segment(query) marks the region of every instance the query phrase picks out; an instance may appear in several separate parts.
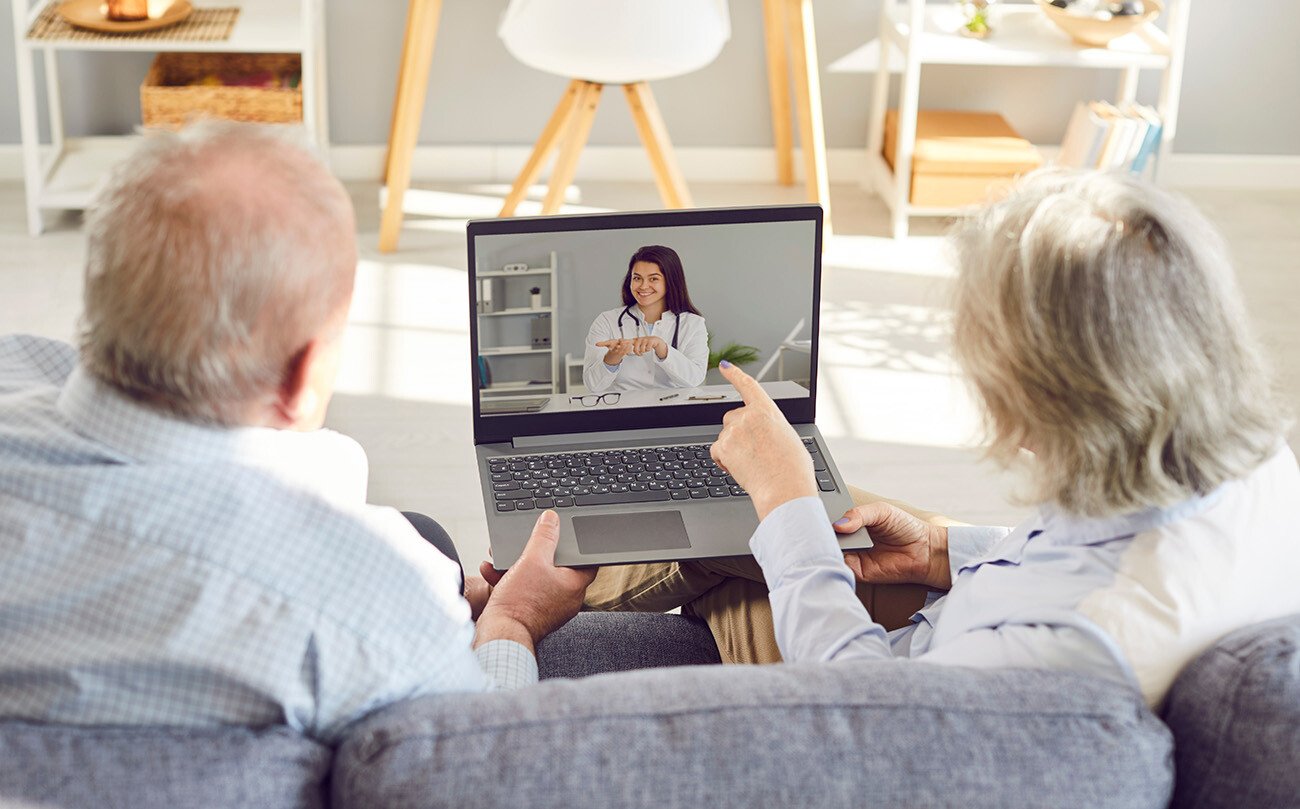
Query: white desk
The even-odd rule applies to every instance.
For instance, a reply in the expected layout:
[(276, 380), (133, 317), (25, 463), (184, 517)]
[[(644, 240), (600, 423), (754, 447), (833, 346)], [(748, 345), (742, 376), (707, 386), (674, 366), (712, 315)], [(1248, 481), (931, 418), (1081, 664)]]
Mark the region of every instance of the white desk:
[[(688, 388), (672, 388), (650, 389), (620, 392), (618, 404), (602, 403), (588, 407), (577, 401), (570, 401), (572, 394), (561, 394), (546, 396), (491, 396), (489, 402), (525, 401), (545, 398), (549, 400), (541, 409), (529, 413), (554, 413), (584, 411), (591, 412), (649, 407), (706, 404), (719, 404), (740, 401), (740, 396), (729, 383)], [(774, 399), (804, 398), (809, 395), (809, 389), (792, 381), (761, 382), (764, 390)], [(518, 415), (521, 413), (499, 413), (490, 415)], [(582, 396), (594, 396), (599, 394), (586, 393)]]

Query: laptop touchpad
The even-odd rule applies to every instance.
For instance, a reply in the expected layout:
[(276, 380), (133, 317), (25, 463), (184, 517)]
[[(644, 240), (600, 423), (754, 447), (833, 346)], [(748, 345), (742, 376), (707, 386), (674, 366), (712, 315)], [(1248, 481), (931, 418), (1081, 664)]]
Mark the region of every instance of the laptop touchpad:
[(681, 513), (675, 510), (671, 511), (575, 516), (572, 520), (577, 544), (581, 554), (602, 554), (691, 548)]

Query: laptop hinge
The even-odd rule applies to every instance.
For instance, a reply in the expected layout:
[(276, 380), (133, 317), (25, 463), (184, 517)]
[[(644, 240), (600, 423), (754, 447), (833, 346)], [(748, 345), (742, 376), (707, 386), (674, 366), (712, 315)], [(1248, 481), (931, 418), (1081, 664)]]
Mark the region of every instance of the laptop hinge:
[(722, 425), (703, 425), (696, 426), (575, 433), (537, 436), (517, 437), (512, 440), (512, 446), (516, 448), (535, 448), (562, 445), (567, 446), (597, 444), (638, 444), (687, 439), (713, 440), (720, 429)]

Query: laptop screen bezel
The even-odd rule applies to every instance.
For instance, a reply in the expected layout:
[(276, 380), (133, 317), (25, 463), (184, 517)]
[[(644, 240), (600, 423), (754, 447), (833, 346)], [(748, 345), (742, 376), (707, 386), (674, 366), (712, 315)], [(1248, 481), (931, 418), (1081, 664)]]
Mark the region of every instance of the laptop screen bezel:
[(475, 445), (505, 442), (522, 437), (611, 431), (616, 430), (720, 425), (723, 413), (739, 406), (738, 402), (599, 410), (542, 414), (482, 415), (477, 362), (479, 343), (476, 303), (476, 238), (481, 236), (576, 231), (811, 221), (814, 225), (809, 396), (775, 401), (790, 423), (801, 424), (815, 422), (818, 362), (823, 213), (819, 204), (775, 206), (510, 218), (468, 221), (467, 228), (471, 400)]

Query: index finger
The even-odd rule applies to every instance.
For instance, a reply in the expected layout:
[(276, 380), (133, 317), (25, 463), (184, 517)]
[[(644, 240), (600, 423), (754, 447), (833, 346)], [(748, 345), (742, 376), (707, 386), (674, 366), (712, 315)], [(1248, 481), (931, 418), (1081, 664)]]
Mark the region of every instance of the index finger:
[(722, 374), (736, 389), (747, 406), (776, 409), (775, 403), (762, 387), (759, 382), (735, 365), (725, 360), (719, 364), (719, 369)]

